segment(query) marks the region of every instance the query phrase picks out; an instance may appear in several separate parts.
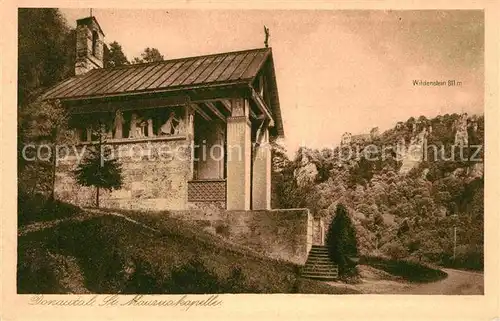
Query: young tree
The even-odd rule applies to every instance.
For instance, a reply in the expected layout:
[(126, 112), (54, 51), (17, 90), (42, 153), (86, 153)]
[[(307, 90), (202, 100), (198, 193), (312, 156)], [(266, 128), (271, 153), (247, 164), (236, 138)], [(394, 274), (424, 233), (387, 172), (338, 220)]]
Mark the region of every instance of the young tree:
[(338, 204), (336, 208), (335, 215), (328, 230), (326, 242), (331, 260), (337, 264), (339, 268), (339, 274), (346, 276), (356, 274), (355, 261), (358, 255), (358, 250), (357, 246), (356, 233), (354, 226), (350, 218), (346, 207), (342, 204)]
[(100, 123), (98, 127), (100, 129), (95, 132), (99, 142), (88, 150), (89, 153), (82, 163), (80, 163), (74, 173), (79, 184), (85, 186), (92, 186), (96, 187), (96, 207), (99, 208), (99, 196), (101, 188), (109, 190), (121, 188), (122, 184), (122, 176), (121, 167), (117, 160), (118, 159), (110, 159), (111, 149), (105, 149), (105, 143), (103, 135), (103, 127)]

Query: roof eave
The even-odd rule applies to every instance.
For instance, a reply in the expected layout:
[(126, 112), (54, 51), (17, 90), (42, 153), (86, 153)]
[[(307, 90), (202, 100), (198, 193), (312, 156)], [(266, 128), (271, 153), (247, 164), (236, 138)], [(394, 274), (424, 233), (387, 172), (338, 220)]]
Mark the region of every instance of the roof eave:
[(285, 134), (282, 120), (278, 89), (276, 78), (275, 70), (274, 66), (274, 62), (272, 53), (272, 49), (270, 48), (268, 59), (270, 60), (270, 68), (272, 68), (272, 74), (271, 72), (272, 77), (271, 77), (273, 89), (275, 93), (274, 98), (274, 103), (276, 110), (273, 111), (275, 118), (276, 136), (280, 138), (285, 138)]
[(205, 89), (217, 88), (231, 86), (247, 86), (251, 80), (245, 79), (243, 80), (230, 82), (226, 82), (214, 84), (207, 84), (191, 86), (185, 86), (174, 88), (163, 88), (151, 90), (145, 90), (132, 92), (112, 93), (102, 94), (98, 95), (84, 96), (60, 97), (55, 97), (43, 98), (46, 100), (58, 99), (63, 102), (84, 100), (99, 99), (108, 98), (127, 97), (131, 97), (144, 95), (151, 94), (158, 94), (167, 93), (171, 94), (188, 90)]

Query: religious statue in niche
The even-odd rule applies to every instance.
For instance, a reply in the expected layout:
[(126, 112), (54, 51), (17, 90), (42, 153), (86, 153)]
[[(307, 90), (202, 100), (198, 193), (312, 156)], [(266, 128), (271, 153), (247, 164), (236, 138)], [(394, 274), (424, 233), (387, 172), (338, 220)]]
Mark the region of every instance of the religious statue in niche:
[(182, 119), (179, 119), (175, 117), (175, 112), (171, 112), (169, 117), (165, 123), (161, 126), (159, 131), (159, 135), (176, 135), (181, 134), (185, 132), (185, 124), (184, 124)]
[(233, 114), (233, 116), (244, 116), (246, 111), (245, 108), (246, 108), (243, 100), (239, 99), (234, 99), (234, 103), (232, 112)]
[(92, 140), (92, 132), (93, 130), (91, 125), (86, 128), (86, 140), (87, 142), (91, 142)]
[(140, 127), (138, 133), (138, 137), (146, 137), (146, 131), (147, 121), (141, 119), (140, 123), (139, 124)]
[(153, 137), (155, 136), (153, 130), (153, 121), (150, 117), (147, 121), (147, 125), (148, 127), (147, 126), (148, 130), (147, 128), (148, 137)]
[(186, 129), (185, 126), (186, 128), (184, 121), (181, 119), (178, 124), (176, 128), (174, 130), (174, 135), (179, 135), (185, 133)]
[(133, 113), (131, 117), (130, 126), (129, 138), (139, 138), (144, 137), (144, 133), (145, 123), (143, 126), (144, 121), (140, 118), (138, 117), (136, 113)]
[(123, 127), (124, 119), (123, 114), (121, 110), (117, 110), (115, 114), (114, 127), (114, 137), (115, 139), (119, 139), (123, 138)]

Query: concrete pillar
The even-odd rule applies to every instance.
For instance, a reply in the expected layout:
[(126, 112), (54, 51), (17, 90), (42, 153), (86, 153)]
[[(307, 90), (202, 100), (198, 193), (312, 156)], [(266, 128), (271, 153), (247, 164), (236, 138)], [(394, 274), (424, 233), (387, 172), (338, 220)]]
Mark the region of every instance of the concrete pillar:
[(226, 199), (228, 210), (250, 210), (250, 203), (251, 183), (250, 179), (251, 167), (251, 124), (249, 118), (249, 105), (248, 100), (242, 98), (238, 98), (231, 101), (232, 112), (230, 117), (227, 118), (227, 176)]
[(263, 129), (262, 138), (260, 144), (256, 147), (253, 164), (252, 189), (252, 210), (266, 210), (271, 209), (271, 149), (269, 143), (269, 132), (267, 128)]

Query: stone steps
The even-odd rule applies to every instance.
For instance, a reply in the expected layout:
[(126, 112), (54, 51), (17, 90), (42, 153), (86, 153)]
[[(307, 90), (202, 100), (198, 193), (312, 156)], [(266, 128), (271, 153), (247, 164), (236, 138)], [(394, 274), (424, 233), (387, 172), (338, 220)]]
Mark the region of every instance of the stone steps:
[(313, 245), (309, 253), (309, 255), (304, 266), (302, 268), (301, 272), (301, 276), (307, 278), (325, 281), (336, 280), (338, 277), (338, 266), (332, 263), (329, 258), (328, 253), (328, 248), (325, 246)]

